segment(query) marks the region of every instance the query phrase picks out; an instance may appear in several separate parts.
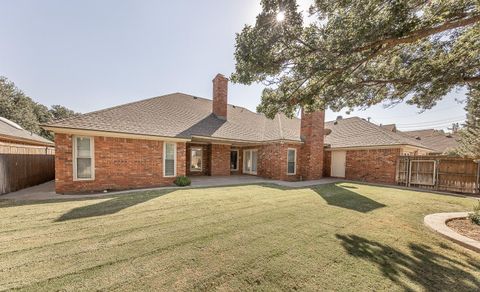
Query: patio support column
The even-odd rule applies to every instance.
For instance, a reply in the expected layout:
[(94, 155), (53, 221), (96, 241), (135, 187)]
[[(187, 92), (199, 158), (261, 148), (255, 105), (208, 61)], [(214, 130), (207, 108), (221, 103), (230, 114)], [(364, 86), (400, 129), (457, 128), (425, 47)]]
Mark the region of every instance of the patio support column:
[(211, 169), (211, 176), (226, 176), (230, 175), (230, 155), (231, 145), (225, 144), (211, 144), (211, 155), (210, 153), (211, 161), (210, 165)]

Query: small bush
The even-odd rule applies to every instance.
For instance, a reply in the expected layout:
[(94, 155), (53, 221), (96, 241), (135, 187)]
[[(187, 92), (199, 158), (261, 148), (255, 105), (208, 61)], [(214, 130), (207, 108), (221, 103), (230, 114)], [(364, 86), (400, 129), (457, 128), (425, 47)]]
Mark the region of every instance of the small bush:
[(189, 186), (191, 183), (191, 179), (185, 176), (179, 176), (175, 179), (174, 183), (178, 186)]
[(475, 205), (473, 209), (473, 213), (470, 213), (468, 216), (468, 217), (471, 221), (471, 222), (475, 224), (480, 225), (480, 200), (479, 200), (477, 205)]

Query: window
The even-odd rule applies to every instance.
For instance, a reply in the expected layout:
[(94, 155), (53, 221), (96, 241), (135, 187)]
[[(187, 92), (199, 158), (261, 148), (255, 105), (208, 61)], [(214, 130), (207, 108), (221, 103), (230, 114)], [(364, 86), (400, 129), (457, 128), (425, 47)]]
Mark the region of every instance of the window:
[(255, 149), (250, 149), (248, 150), (244, 150), (243, 157), (243, 173), (256, 175), (257, 173), (257, 169), (258, 151)]
[(191, 150), (191, 155), (190, 170), (193, 171), (201, 171), (202, 169), (202, 148), (198, 147), (192, 147)]
[(172, 177), (176, 176), (176, 144), (174, 143), (164, 143), (164, 154), (163, 165), (164, 177)]
[(296, 173), (296, 149), (288, 149), (287, 154), (287, 174), (290, 175), (295, 175)]
[(230, 154), (230, 160), (231, 170), (236, 171), (238, 170), (239, 152), (238, 150), (232, 150)]
[(74, 157), (73, 162), (73, 171), (75, 180), (94, 180), (94, 151), (93, 147), (94, 139), (91, 137), (81, 137), (75, 136), (73, 140), (73, 153)]

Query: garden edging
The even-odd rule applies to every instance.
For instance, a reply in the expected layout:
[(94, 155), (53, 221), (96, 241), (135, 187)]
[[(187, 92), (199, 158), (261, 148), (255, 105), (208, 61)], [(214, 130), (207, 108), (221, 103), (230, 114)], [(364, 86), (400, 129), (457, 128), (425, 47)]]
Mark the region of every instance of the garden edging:
[(480, 242), (462, 235), (456, 232), (447, 226), (446, 223), (450, 220), (459, 218), (463, 218), (467, 217), (469, 212), (455, 212), (453, 213), (441, 213), (431, 214), (424, 217), (424, 224), (428, 227), (434, 231), (451, 240), (467, 248), (475, 251), (480, 253)]

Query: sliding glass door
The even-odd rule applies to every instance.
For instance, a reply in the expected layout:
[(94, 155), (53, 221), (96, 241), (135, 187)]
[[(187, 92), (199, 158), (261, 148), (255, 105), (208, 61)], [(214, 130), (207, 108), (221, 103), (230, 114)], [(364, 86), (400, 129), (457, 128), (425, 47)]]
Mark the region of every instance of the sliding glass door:
[(256, 175), (257, 174), (257, 170), (258, 152), (256, 149), (247, 149), (249, 150), (244, 150), (243, 154), (243, 173)]

